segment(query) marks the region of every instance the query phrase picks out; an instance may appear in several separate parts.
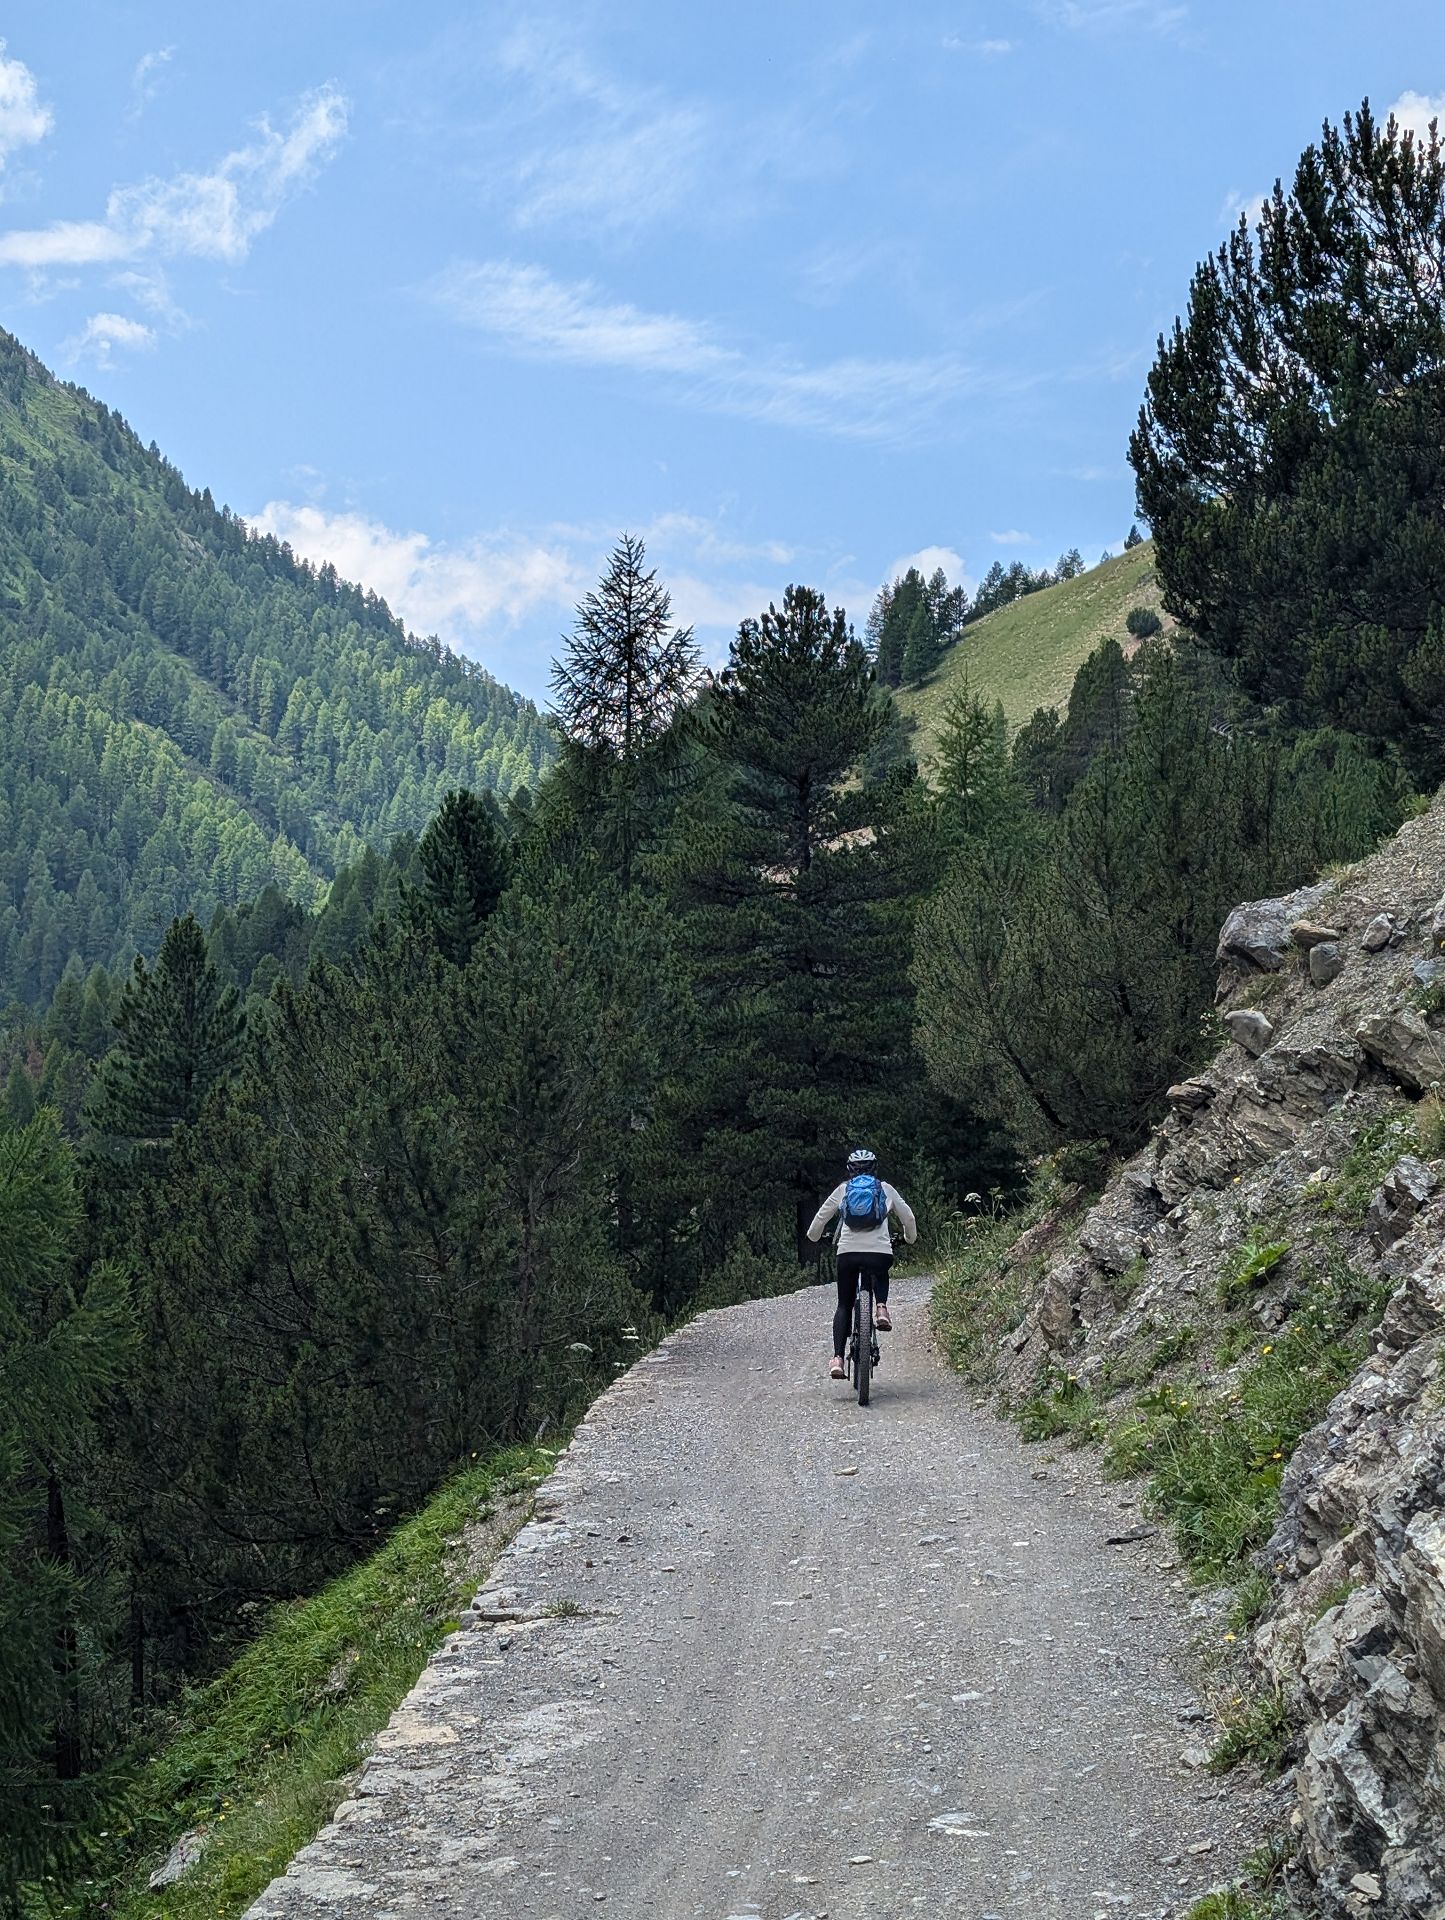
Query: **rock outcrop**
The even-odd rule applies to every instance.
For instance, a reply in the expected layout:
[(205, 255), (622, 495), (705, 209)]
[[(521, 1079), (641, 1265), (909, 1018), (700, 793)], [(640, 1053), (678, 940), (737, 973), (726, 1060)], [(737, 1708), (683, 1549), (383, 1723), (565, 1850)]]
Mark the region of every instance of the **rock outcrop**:
[[(1438, 1095), (1445, 1078), (1445, 981), (1445, 803), (1438, 802), (1377, 853), (1331, 883), (1235, 909), (1221, 933), (1219, 1010), (1228, 1042), (1210, 1067), (1169, 1089), (1167, 1118), (1073, 1228), (1043, 1235), (1048, 1257), (1030, 1254), (1027, 1310), (999, 1347), (998, 1375), (1015, 1397), (1026, 1398), (1062, 1368), (1112, 1414), (1160, 1373), (1150, 1354), (1177, 1353), (1222, 1407), (1240, 1392), (1240, 1341), (1262, 1354), (1333, 1286), (1350, 1302), (1352, 1350), (1363, 1360), (1283, 1465), (1276, 1529), (1254, 1561), (1270, 1592), (1250, 1639), (1257, 1684), (1288, 1708), (1299, 1898), (1326, 1920), (1445, 1920), (1445, 1110)], [(1239, 1339), (1217, 1339), (1225, 1300)]]

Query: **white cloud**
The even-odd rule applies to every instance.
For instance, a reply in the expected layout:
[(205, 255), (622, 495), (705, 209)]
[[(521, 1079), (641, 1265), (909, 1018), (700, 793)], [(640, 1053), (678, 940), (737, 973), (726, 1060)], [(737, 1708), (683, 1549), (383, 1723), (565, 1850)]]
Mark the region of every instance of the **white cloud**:
[(344, 578), (378, 593), (413, 632), (438, 635), (445, 643), (470, 652), (495, 629), (542, 610), (570, 610), (594, 582), (595, 569), (581, 564), (560, 542), (544, 543), (503, 534), (481, 537), (457, 545), (437, 544), (421, 531), (399, 532), (360, 512), (329, 512), (321, 507), (275, 500), (249, 518), (253, 528), (289, 543), (296, 552), (318, 563), (330, 561)]
[(51, 130), (53, 123), (52, 111), (40, 101), (35, 77), (22, 61), (4, 56), (5, 41), (0, 38), (0, 169), (11, 153), (23, 146), (37, 143)]
[(926, 581), (941, 567), (952, 586), (965, 579), (965, 566), (961, 555), (950, 547), (931, 545), (895, 560), (885, 576), (888, 582), (896, 581), (911, 568), (916, 569)]
[(61, 221), (45, 229), (17, 230), (0, 234), (0, 264), (42, 270), (58, 266), (81, 266), (114, 261), (127, 257), (131, 250), (128, 239), (103, 223)]
[(48, 228), (0, 234), (0, 264), (42, 268), (132, 259), (151, 252), (197, 256), (233, 263), (245, 257), (255, 239), (272, 224), (288, 198), (305, 186), (340, 144), (347, 126), (347, 101), (335, 88), (326, 86), (306, 96), (286, 130), (277, 130), (263, 117), (255, 141), (228, 154), (209, 172), (182, 174), (114, 189), (108, 198), (104, 222), (58, 222)]
[(146, 52), (137, 63), (132, 73), (131, 88), (131, 102), (127, 117), (132, 120), (139, 119), (162, 86), (163, 71), (172, 59), (175, 50), (172, 45)]
[(1445, 125), (1445, 93), (1430, 96), (1414, 91), (1406, 91), (1392, 106), (1389, 111), (1402, 129), (1412, 132), (1422, 144), (1428, 141), (1431, 123), (1437, 121)]
[(998, 532), (990, 531), (989, 539), (995, 546), (1028, 546), (1037, 544), (1034, 537), (1030, 533), (1020, 530), (1013, 529)]
[(676, 397), (711, 410), (859, 439), (900, 440), (935, 422), (938, 408), (978, 385), (968, 369), (952, 357), (888, 360), (846, 358), (810, 368), (775, 348), (747, 353), (704, 323), (604, 299), (591, 282), (562, 283), (537, 266), (495, 261), (455, 264), (429, 286), (428, 294), (444, 310), (512, 351), (531, 357), (622, 369), (668, 380)]
[(126, 316), (109, 312), (101, 312), (90, 316), (81, 334), (65, 344), (69, 353), (75, 359), (90, 359), (100, 367), (112, 366), (114, 350), (149, 350), (155, 346), (157, 337), (153, 328)]

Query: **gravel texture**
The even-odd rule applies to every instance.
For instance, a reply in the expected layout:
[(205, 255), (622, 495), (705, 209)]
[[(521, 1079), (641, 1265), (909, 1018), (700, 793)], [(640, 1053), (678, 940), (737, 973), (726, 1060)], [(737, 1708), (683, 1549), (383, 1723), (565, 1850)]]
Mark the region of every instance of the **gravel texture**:
[(1189, 1607), (1160, 1538), (1141, 1525), (1132, 1495), (1103, 1487), (1084, 1457), (1055, 1460), (975, 1408), (928, 1340), (926, 1280), (900, 1280), (870, 1409), (825, 1375), (831, 1300), (818, 1290), (710, 1313), (672, 1337), (599, 1399), (473, 1607), (397, 1712), (336, 1818), (251, 1909), (257, 1920), (444, 1913), (469, 1920), (570, 1920), (602, 1910), (640, 1920), (861, 1920), (861, 1916), (1173, 1916), (1232, 1873), (1259, 1836), (1262, 1796), (1187, 1766), (1210, 1736), (1186, 1674)]

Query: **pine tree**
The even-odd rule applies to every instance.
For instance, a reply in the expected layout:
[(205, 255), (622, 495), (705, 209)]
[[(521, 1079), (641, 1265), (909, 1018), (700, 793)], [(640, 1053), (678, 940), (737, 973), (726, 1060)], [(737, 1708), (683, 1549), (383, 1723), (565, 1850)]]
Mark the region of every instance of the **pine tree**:
[(53, 1114), (45, 1113), (23, 1128), (0, 1132), (0, 1752), (5, 1756), (0, 1771), (0, 1908), (8, 1908), (20, 1885), (72, 1863), (81, 1853), (81, 1822), (91, 1798), (84, 1785), (86, 1708), (79, 1628), (89, 1598), (76, 1559), (68, 1510), (71, 1469), (85, 1442), (98, 1401), (117, 1380), (129, 1352), (130, 1316), (124, 1283), (113, 1269), (99, 1269), (78, 1284), (71, 1281), (70, 1260), (78, 1213), (70, 1163)]
[(92, 1128), (115, 1143), (152, 1146), (166, 1144), (177, 1125), (194, 1125), (208, 1094), (235, 1067), (240, 1055), (245, 1024), (235, 988), (224, 985), (207, 955), (205, 936), (193, 913), (169, 927), (153, 968), (140, 955), (121, 993), (116, 1018), (117, 1040), (98, 1070), (88, 1108)]
[(905, 637), (902, 661), (902, 679), (914, 687), (920, 686), (937, 667), (941, 650), (932, 610), (925, 595), (920, 596), (909, 621)]
[(408, 891), (408, 907), (413, 920), (453, 965), (466, 965), (505, 887), (509, 870), (508, 851), (491, 798), (468, 792), (449, 793), (418, 844), (418, 860), (423, 877), (419, 886)]
[(1296, 725), (1335, 724), (1399, 746), (1412, 770), (1434, 785), (1445, 770), (1445, 402), (1439, 372), (1445, 360), (1445, 156), (1435, 132), (1423, 139), (1389, 121), (1382, 127), (1366, 103), (1302, 155), (1290, 188), (1278, 184), (1254, 231), (1243, 216), (1227, 243), (1193, 275), (1186, 318), (1161, 342), (1130, 449), (1141, 509), (1152, 525), (1165, 604), (1198, 646), (1231, 661), (1240, 687)]
[(12, 1065), (6, 1084), (4, 1105), (5, 1115), (10, 1125), (17, 1128), (26, 1127), (34, 1116), (36, 1103), (33, 1083), (21, 1060), (16, 1059)]
[(770, 1220), (787, 1219), (800, 1260), (813, 1258), (803, 1232), (851, 1137), (896, 1124), (897, 1089), (891, 1082), (910, 1039), (906, 968), (909, 835), (893, 836), (908, 772), (873, 788), (850, 785), (854, 771), (887, 726), (864, 650), (852, 636), (844, 614), (811, 589), (789, 588), (781, 607), (741, 626), (710, 712), (708, 742), (730, 778), (731, 806), (704, 830), (686, 878), (686, 937), (706, 1036), (684, 1133), (697, 1187), (709, 1193), (713, 1229), (723, 1239), (747, 1226), (767, 1238)]

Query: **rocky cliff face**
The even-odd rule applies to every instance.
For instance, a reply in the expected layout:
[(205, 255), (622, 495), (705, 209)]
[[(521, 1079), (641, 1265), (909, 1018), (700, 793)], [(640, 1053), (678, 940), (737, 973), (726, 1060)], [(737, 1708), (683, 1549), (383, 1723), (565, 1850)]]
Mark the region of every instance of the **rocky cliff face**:
[[(1249, 1633), (1257, 1687), (1279, 1701), (1290, 1730), (1297, 1895), (1324, 1916), (1445, 1917), (1445, 1105), (1445, 806), (1438, 802), (1370, 860), (1296, 896), (1240, 907), (1224, 926), (1219, 949), (1222, 1050), (1208, 1070), (1170, 1090), (1170, 1116), (1086, 1213), (1056, 1211), (1013, 1249), (1014, 1280), (1027, 1277), (1027, 1309), (1000, 1346), (997, 1370), (1017, 1400), (1062, 1381), (1101, 1410), (1095, 1433), (1115, 1432), (1126, 1467), (1180, 1432), (1185, 1391), (1206, 1396), (1222, 1444), (1245, 1444), (1239, 1485), (1264, 1518), (1248, 1540), (1256, 1616)], [(1269, 1390), (1279, 1394), (1278, 1434), (1271, 1435)], [(1307, 1430), (1289, 1432), (1290, 1410), (1303, 1407)]]

